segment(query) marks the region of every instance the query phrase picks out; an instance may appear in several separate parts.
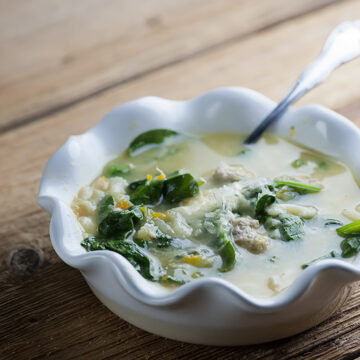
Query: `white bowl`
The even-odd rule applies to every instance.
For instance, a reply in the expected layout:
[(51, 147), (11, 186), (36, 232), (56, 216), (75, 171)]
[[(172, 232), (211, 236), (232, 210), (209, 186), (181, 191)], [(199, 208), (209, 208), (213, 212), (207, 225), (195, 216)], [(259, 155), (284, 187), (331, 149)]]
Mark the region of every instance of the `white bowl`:
[[(251, 344), (274, 340), (298, 333), (323, 321), (341, 306), (348, 296), (351, 283), (360, 279), (360, 261), (359, 257), (351, 264), (338, 260), (324, 260), (306, 269), (286, 291), (272, 298), (260, 299), (252, 297), (226, 281), (214, 278), (202, 278), (170, 291), (143, 278), (125, 258), (115, 252), (107, 251), (86, 252), (80, 245), (82, 235), (76, 218), (70, 207), (71, 202), (81, 186), (89, 183), (102, 172), (103, 165), (126, 149), (133, 138), (141, 132), (154, 128), (164, 127), (184, 132), (215, 132), (219, 131), (250, 132), (274, 107), (274, 102), (255, 92), (244, 88), (221, 88), (189, 101), (172, 101), (154, 97), (145, 97), (123, 105), (111, 111), (94, 127), (82, 135), (72, 137), (51, 157), (44, 171), (39, 192), (39, 204), (51, 214), (50, 235), (53, 246), (64, 262), (80, 270), (96, 296), (110, 309), (122, 318), (141, 328), (162, 336), (187, 342), (216, 345), (234, 345)], [(296, 127), (294, 140), (306, 146), (342, 159), (349, 164), (360, 179), (360, 131), (350, 121), (336, 113), (317, 105), (289, 109), (270, 131), (286, 136), (290, 134), (291, 125)]]

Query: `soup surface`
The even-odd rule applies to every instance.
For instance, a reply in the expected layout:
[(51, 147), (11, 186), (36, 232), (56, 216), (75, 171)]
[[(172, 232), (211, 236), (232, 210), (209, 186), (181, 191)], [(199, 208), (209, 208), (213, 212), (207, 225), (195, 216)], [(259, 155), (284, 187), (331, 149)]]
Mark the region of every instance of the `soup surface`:
[(257, 297), (270, 297), (286, 289), (304, 269), (322, 258), (340, 258), (350, 262), (360, 250), (360, 188), (350, 168), (344, 163), (274, 135), (267, 134), (254, 145), (244, 147), (242, 134), (219, 133), (186, 136), (164, 129), (147, 132), (134, 139), (128, 150), (105, 166), (103, 172), (93, 183), (82, 188), (73, 202), (72, 207), (83, 229), (84, 237), (82, 244), (87, 250), (113, 250), (125, 256), (145, 278), (171, 288), (204, 276), (213, 276), (226, 279), (248, 293)]

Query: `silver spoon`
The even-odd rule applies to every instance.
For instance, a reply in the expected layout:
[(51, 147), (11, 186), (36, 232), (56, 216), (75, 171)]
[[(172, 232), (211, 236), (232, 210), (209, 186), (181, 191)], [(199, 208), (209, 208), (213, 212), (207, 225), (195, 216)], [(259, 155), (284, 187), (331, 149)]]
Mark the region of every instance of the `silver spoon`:
[(265, 130), (269, 126), (286, 111), (287, 108), (306, 93), (324, 81), (330, 74), (334, 70), (339, 66), (351, 60), (360, 55), (360, 20), (352, 22), (348, 21), (340, 24), (334, 29), (328, 38), (319, 57), (307, 66), (298, 78), (294, 85), (286, 95), (275, 108), (258, 126), (246, 139), (244, 143), (249, 144), (256, 142)]

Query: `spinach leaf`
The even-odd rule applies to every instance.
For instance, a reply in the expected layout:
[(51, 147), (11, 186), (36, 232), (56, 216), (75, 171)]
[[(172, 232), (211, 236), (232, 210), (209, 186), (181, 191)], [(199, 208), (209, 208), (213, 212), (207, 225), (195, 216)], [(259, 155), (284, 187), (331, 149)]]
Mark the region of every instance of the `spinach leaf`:
[(232, 233), (233, 227), (231, 222), (231, 218), (233, 215), (230, 211), (217, 209), (213, 212), (206, 214), (202, 225), (204, 230), (212, 235), (212, 239), (209, 243), (209, 245), (214, 251), (217, 254), (221, 257), (222, 261), (222, 265), (218, 270), (222, 272), (230, 271), (234, 267), (236, 259), (236, 252), (235, 248), (233, 244)]
[(232, 270), (235, 264), (236, 256), (235, 248), (231, 240), (223, 233), (221, 235), (222, 239), (223, 238), (224, 242), (223, 246), (218, 250), (218, 252), (222, 260), (222, 265), (218, 270), (222, 272), (226, 272)]
[(164, 275), (160, 278), (160, 282), (161, 284), (170, 285), (182, 285), (190, 281), (189, 280), (181, 279), (180, 279), (174, 276), (170, 275)]
[(162, 194), (163, 190), (164, 182), (163, 180), (152, 180), (144, 183), (144, 184), (137, 186), (133, 193), (130, 196), (130, 200), (133, 204), (138, 205), (152, 205), (160, 203), (162, 199)]
[[(273, 232), (280, 228), (281, 222), (277, 217), (267, 216), (265, 217), (263, 217), (262, 222), (264, 226), (267, 231), (272, 232)], [(272, 235), (271, 237), (273, 237)]]
[(271, 205), (276, 201), (276, 197), (274, 195), (270, 194), (263, 194), (258, 200), (255, 207), (255, 216), (258, 220), (262, 221), (261, 220), (264, 216), (266, 213), (266, 208)]
[(106, 172), (106, 177), (123, 176), (129, 173), (130, 171), (130, 167), (128, 166), (121, 165), (117, 164), (113, 164), (111, 165), (110, 165)]
[(120, 254), (126, 258), (135, 268), (141, 275), (150, 280), (155, 280), (151, 272), (151, 262), (149, 258), (145, 255), (135, 243), (131, 241), (121, 240), (102, 241), (92, 236), (83, 240), (81, 244), (87, 251), (102, 250), (108, 250), (116, 252)]
[(197, 182), (191, 174), (187, 173), (186, 174), (182, 174), (174, 176), (169, 178), (164, 181), (164, 188), (163, 190), (164, 198), (167, 202), (174, 203), (179, 202), (184, 199), (195, 196), (199, 193), (199, 186)]
[(351, 237), (355, 235), (360, 235), (360, 220), (356, 220), (358, 221), (355, 221), (346, 225), (336, 229), (336, 230), (338, 234), (339, 235), (343, 237)]
[(167, 129), (154, 129), (156, 130), (151, 130), (143, 133), (137, 136), (131, 143), (128, 150), (130, 156), (135, 156), (147, 149), (155, 147), (164, 142), (166, 138), (179, 135), (180, 134), (175, 131)]
[(307, 263), (302, 265), (301, 268), (304, 269), (305, 269), (315, 263), (321, 260), (329, 259), (331, 258), (335, 258), (337, 255), (335, 251), (331, 251), (329, 254), (325, 255), (322, 256), (311, 261)]
[(324, 226), (337, 225), (342, 226), (343, 224), (343, 222), (339, 220), (335, 219), (326, 219), (324, 222)]
[(236, 259), (236, 253), (235, 248), (233, 244), (232, 237), (232, 230), (233, 228), (229, 218), (229, 212), (218, 210), (207, 214), (207, 222), (210, 221), (215, 225), (215, 232), (216, 238), (212, 245), (216, 249), (214, 249), (222, 259), (222, 265), (218, 270), (222, 272), (226, 272), (231, 270), (234, 267)]
[(184, 199), (195, 196), (199, 193), (199, 185), (192, 175), (188, 173), (182, 174), (178, 171), (169, 175), (166, 179), (162, 180), (155, 179), (150, 181), (143, 179), (134, 182), (129, 185), (129, 190), (133, 190), (133, 192), (130, 196), (130, 201), (136, 205), (151, 205), (158, 204), (163, 200), (172, 203), (179, 202)]
[(156, 233), (156, 237), (154, 241), (155, 241), (156, 247), (161, 248), (166, 248), (170, 246), (173, 241), (173, 239), (172, 237), (168, 235), (163, 233), (158, 229)]
[(148, 179), (140, 179), (142, 180), (138, 180), (133, 182), (128, 185), (129, 190), (135, 190), (141, 185), (142, 185), (146, 184), (147, 180)]
[(138, 227), (143, 219), (143, 212), (137, 207), (133, 206), (125, 210), (117, 211), (113, 211), (108, 214), (100, 223), (98, 227), (98, 231), (101, 236), (108, 239), (116, 238), (119, 239), (125, 239), (130, 236), (134, 229)]
[(323, 160), (317, 163), (318, 167), (318, 168), (323, 169), (327, 169), (330, 165), (327, 161)]
[(246, 149), (241, 150), (238, 155), (244, 155), (251, 151), (252, 150), (248, 148), (244, 148)]
[(90, 236), (86, 238), (81, 242), (81, 246), (83, 246), (87, 251), (104, 250), (106, 249), (104, 241), (94, 236)]
[(148, 241), (147, 241), (143, 239), (137, 238), (133, 238), (133, 240), (135, 243), (136, 244), (140, 247), (146, 249), (148, 249)]
[(278, 217), (279, 221), (280, 219), (280, 223), (279, 230), (283, 241), (298, 241), (302, 240), (303, 236), (305, 235), (304, 226), (304, 221), (299, 217), (294, 215), (288, 214), (280, 214)]
[(342, 241), (340, 245), (342, 252), (341, 256), (345, 258), (348, 258), (354, 256), (359, 252), (360, 252), (360, 237), (348, 237)]
[(109, 194), (107, 194), (101, 199), (97, 206), (98, 219), (100, 223), (101, 222), (105, 219), (110, 212), (113, 211), (114, 205), (114, 201), (113, 197)]
[(317, 186), (300, 183), (291, 181), (279, 180), (274, 180), (275, 186), (281, 186), (286, 185), (291, 188), (299, 192), (310, 193), (316, 193), (321, 191), (323, 189), (322, 188)]

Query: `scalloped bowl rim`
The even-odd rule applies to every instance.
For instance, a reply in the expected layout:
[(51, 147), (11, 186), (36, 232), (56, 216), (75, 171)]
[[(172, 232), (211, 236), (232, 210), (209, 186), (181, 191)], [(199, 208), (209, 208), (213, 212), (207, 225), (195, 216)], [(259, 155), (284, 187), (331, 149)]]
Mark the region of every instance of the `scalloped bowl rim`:
[[(142, 303), (153, 306), (165, 306), (173, 304), (188, 296), (196, 290), (202, 287), (218, 287), (234, 296), (240, 304), (259, 312), (270, 312), (289, 305), (297, 300), (311, 285), (322, 272), (333, 269), (346, 273), (351, 281), (360, 280), (360, 256), (352, 263), (334, 259), (321, 261), (304, 270), (287, 289), (274, 297), (266, 298), (257, 298), (249, 294), (227, 281), (220, 278), (202, 278), (183, 285), (169, 292), (164, 293), (159, 291), (158, 295), (152, 291), (147, 291), (145, 284), (148, 280), (144, 279), (126, 259), (119, 254), (109, 251), (100, 251), (88, 252), (78, 255), (72, 255), (64, 245), (64, 236), (55, 236), (55, 228), (64, 221), (64, 203), (48, 189), (49, 181), (45, 175), (48, 168), (55, 165), (57, 154), (68, 147), (73, 139), (96, 134), (102, 127), (106, 127), (108, 115), (126, 106), (141, 106), (145, 103), (166, 104), (171, 106), (176, 105), (190, 107), (207, 97), (225, 96), (236, 96), (248, 98), (262, 105), (267, 112), (276, 104), (261, 94), (247, 88), (227, 87), (213, 90), (198, 97), (185, 101), (178, 101), (155, 97), (144, 97), (122, 105), (114, 109), (92, 128), (78, 136), (71, 136), (61, 148), (51, 157), (46, 166), (41, 181), (38, 200), (40, 205), (51, 214), (50, 235), (53, 246), (60, 258), (70, 266), (83, 270), (90, 264), (95, 263), (100, 266), (102, 261), (110, 262), (116, 275), (117, 282), (132, 296)], [(321, 113), (327, 117), (333, 126), (350, 131), (358, 137), (360, 151), (360, 130), (349, 120), (333, 111), (318, 105), (311, 105), (294, 109), (289, 109), (282, 119), (291, 112), (295, 113), (303, 110)]]

